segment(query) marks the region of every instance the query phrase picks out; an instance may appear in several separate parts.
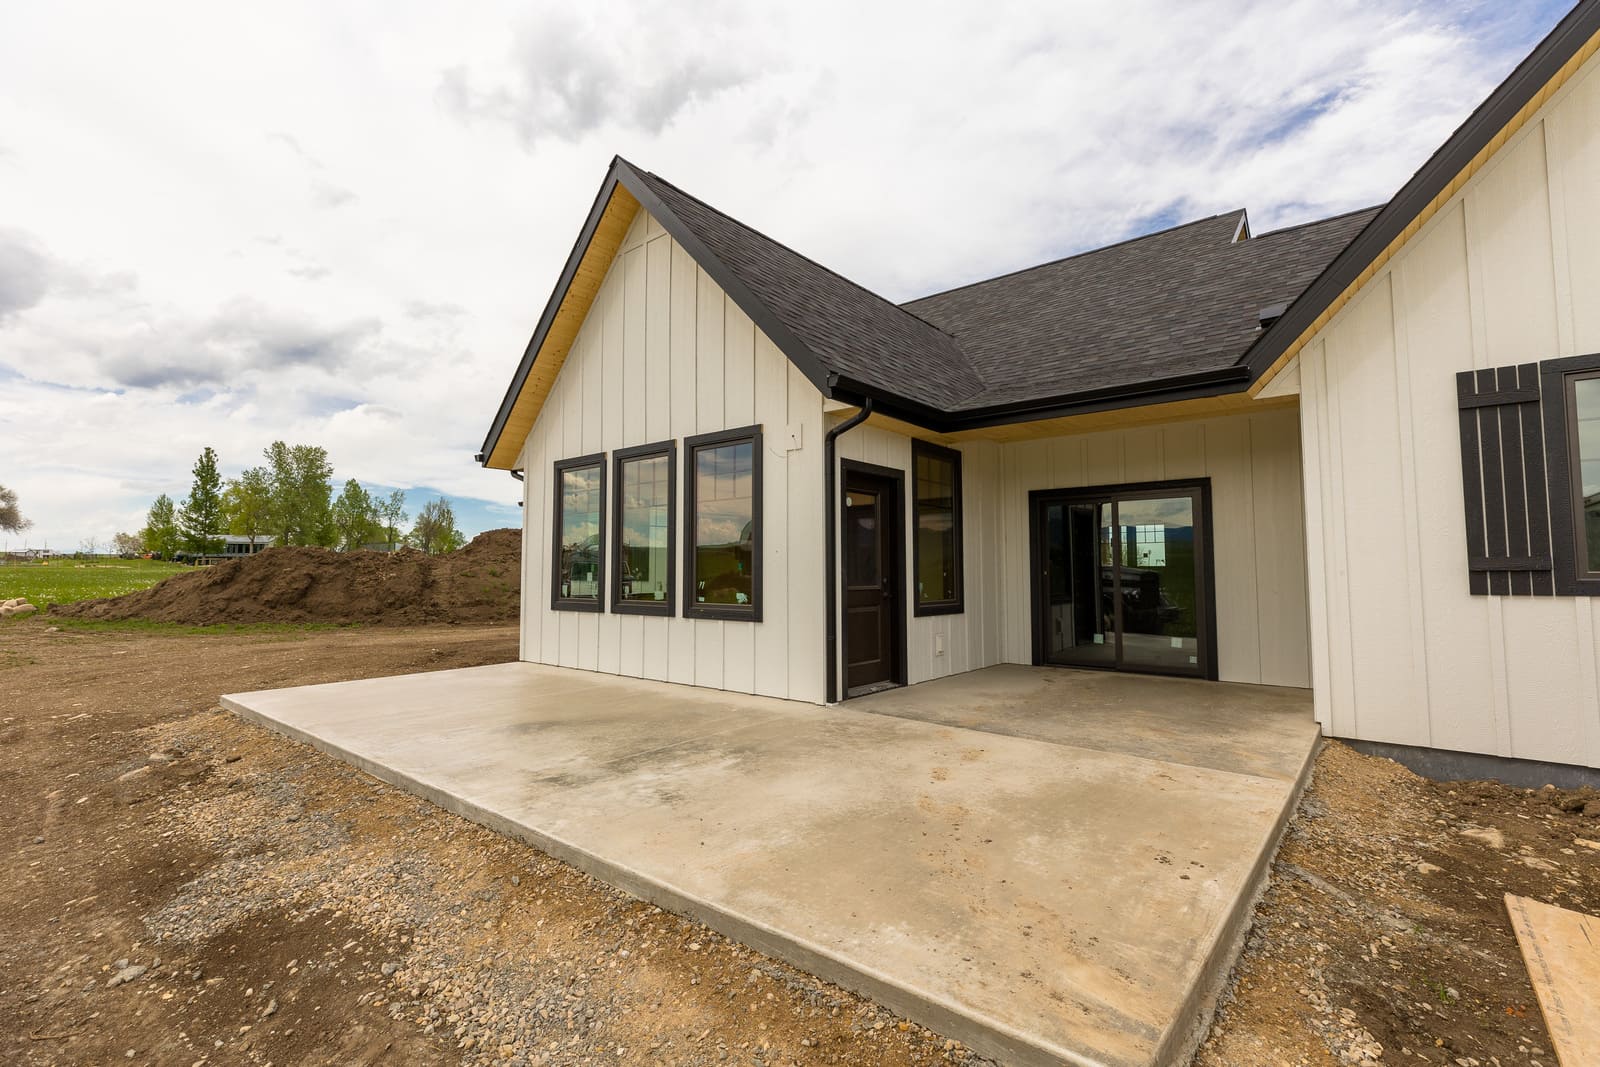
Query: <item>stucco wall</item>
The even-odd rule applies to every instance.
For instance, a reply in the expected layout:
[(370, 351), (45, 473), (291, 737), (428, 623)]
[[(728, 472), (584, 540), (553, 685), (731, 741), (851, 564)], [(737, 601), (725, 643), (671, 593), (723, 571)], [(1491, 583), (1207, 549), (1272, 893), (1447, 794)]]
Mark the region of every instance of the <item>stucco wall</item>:
[[(522, 452), (525, 488), (521, 657), (530, 661), (811, 701), (824, 699), (822, 546), (822, 397), (655, 220), (642, 210), (621, 246)], [(679, 530), (682, 522), (684, 437), (758, 423), (763, 426), (763, 622), (757, 623), (682, 618), (682, 542), (675, 581), (680, 589), (678, 618), (550, 610), (553, 461), (603, 451), (608, 453), (607, 494), (611, 484), (609, 452), (671, 438), (679, 442)], [(608, 560), (614, 543), (615, 519), (607, 499), (606, 532)]]
[(1450, 201), (1300, 354), (1289, 374), (1301, 393), (1308, 513), (1316, 715), (1330, 735), (1594, 766), (1600, 765), (1600, 685), (1597, 681), (1597, 600), (1566, 597), (1474, 597), (1469, 594), (1455, 372), (1600, 351), (1600, 108), (1600, 80), (1592, 61)]

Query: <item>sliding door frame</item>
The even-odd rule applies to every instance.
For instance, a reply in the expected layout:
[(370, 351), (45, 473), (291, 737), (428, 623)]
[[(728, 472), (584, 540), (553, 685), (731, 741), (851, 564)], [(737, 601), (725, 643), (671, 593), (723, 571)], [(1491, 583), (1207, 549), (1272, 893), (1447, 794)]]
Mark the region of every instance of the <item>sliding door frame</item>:
[[(1187, 677), (1218, 679), (1215, 565), (1213, 546), (1211, 482), (1209, 478), (1184, 479), (1035, 490), (1028, 493), (1030, 621), (1033, 665)], [(1173, 671), (1147, 666), (1128, 667), (1123, 664), (1121, 582), (1123, 548), (1119, 501), (1160, 498), (1189, 494), (1196, 500), (1197, 513), (1194, 526), (1197, 592), (1196, 619), (1199, 671)], [(1047, 589), (1044, 577), (1043, 511), (1048, 504), (1109, 504), (1113, 506), (1113, 597), (1116, 649), (1112, 665), (1054, 663), (1045, 658)]]

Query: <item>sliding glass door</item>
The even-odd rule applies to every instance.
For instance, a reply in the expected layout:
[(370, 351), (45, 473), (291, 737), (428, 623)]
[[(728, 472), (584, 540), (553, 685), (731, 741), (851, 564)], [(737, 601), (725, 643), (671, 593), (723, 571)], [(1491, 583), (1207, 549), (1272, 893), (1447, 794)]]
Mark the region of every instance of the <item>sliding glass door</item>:
[(1035, 659), (1038, 663), (1214, 677), (1205, 484), (1160, 484), (1032, 493)]

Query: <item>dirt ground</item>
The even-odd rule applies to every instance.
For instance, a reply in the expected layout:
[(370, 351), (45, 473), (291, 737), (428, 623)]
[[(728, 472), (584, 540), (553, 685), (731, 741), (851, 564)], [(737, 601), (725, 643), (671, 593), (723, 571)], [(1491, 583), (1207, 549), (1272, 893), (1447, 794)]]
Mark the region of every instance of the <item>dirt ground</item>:
[[(0, 889), (0, 1064), (730, 1063), (757, 1064), (980, 1062), (960, 1048), (865, 1001), (605, 887), (542, 854), (445, 813), (320, 754), (213, 709), (221, 692), (498, 662), (515, 656), (514, 627), (373, 628), (211, 635), (59, 630), (37, 618), (0, 627), (0, 838), (14, 854)], [(1196, 1062), (1204, 1066), (1379, 1063), (1556, 1064), (1500, 900), (1506, 890), (1590, 912), (1600, 910), (1600, 797), (1478, 784), (1437, 785), (1332, 743), (1287, 838), (1217, 1023)]]
[(213, 709), (220, 693), (507, 661), (516, 655), (515, 627), (369, 628), (208, 636), (50, 629), (48, 618), (0, 625), (0, 838), (13, 855), (0, 889), (0, 1064), (593, 1064), (973, 1063), (966, 1050), (854, 996), (619, 893), (564, 865), (363, 775), (342, 763)]
[(1492, 782), (1434, 783), (1393, 764), (1330, 742), (1318, 757), (1314, 778), (1283, 844), (1226, 999), (1196, 1065), (1432, 1063), (1474, 1067), (1557, 1064), (1504, 905), (1507, 892), (1592, 914), (1600, 912), (1600, 792), (1514, 789)]
[(431, 556), (407, 547), (393, 553), (370, 551), (339, 552), (315, 547), (270, 548), (252, 555), (186, 571), (143, 589), (120, 596), (50, 606), (49, 613), (65, 618), (105, 620), (135, 619), (192, 625), (288, 623), (423, 625), (437, 623), (489, 624), (514, 620), (519, 612), (521, 532), (515, 528), (483, 532), (458, 551)]

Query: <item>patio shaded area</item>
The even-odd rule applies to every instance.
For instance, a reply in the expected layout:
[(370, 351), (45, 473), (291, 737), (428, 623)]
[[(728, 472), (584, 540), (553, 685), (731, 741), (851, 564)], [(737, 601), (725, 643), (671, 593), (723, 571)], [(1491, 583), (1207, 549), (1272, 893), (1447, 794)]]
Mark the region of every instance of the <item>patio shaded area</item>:
[(1188, 1052), (1235, 951), (1242, 924), (1317, 741), (1305, 691), (1019, 667), (996, 667), (828, 708), (524, 663), (227, 696), (222, 702), (237, 713), (307, 742), (456, 812), (528, 842), (626, 890), (843, 985), (1004, 1062), (1126, 1065), (1172, 1062)]

